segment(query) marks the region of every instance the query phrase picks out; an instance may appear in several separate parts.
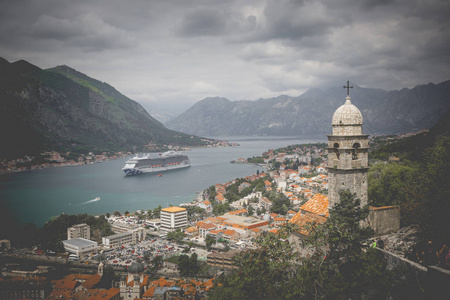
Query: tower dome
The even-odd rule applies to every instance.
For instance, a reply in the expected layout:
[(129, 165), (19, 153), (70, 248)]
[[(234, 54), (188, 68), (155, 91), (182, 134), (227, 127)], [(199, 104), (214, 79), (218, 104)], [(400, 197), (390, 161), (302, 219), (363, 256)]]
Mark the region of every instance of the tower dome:
[(362, 129), (363, 119), (362, 115), (360, 111), (356, 106), (351, 103), (350, 96), (347, 96), (345, 104), (344, 104), (337, 109), (333, 115), (332, 119), (333, 135), (358, 135), (362, 134)]
[(144, 272), (145, 269), (143, 264), (137, 262), (133, 262), (129, 268), (128, 267), (128, 272), (132, 274), (138, 274)]

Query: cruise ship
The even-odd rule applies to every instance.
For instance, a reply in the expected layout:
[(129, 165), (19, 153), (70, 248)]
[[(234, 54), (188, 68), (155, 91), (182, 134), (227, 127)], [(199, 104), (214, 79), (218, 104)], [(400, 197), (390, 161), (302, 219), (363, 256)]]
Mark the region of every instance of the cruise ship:
[(190, 167), (190, 162), (188, 157), (180, 152), (176, 151), (167, 151), (167, 152), (160, 154), (157, 156), (153, 157), (149, 154), (144, 154), (138, 155), (126, 161), (125, 165), (122, 169), (125, 173), (126, 176), (134, 175), (138, 175), (148, 173), (161, 172), (176, 169)]

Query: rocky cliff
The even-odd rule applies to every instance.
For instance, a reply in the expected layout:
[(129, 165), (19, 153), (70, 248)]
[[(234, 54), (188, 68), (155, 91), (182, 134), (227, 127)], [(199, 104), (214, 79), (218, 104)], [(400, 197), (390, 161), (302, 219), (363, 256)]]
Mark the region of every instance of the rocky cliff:
[[(207, 98), (198, 102), (183, 114), (165, 124), (169, 128), (187, 133), (208, 136), (223, 136), (265, 134), (270, 135), (293, 135), (326, 134), (331, 133), (331, 119), (335, 110), (345, 102), (346, 91), (340, 87), (336, 87), (325, 90), (311, 89), (297, 97), (282, 96), (254, 101), (230, 101), (224, 98)], [(370, 134), (392, 134), (428, 128), (434, 125), (437, 121), (450, 107), (450, 80), (436, 85), (431, 83), (418, 86), (412, 89), (403, 89), (399, 91), (386, 91), (378, 89), (363, 88), (356, 86), (350, 90), (352, 101), (362, 112), (364, 119), (364, 132)]]

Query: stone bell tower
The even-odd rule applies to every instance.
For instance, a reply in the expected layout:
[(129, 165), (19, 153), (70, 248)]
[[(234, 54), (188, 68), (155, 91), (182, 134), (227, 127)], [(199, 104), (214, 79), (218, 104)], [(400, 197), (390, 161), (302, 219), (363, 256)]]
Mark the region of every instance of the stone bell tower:
[(347, 86), (343, 87), (347, 89), (347, 95), (345, 103), (336, 110), (332, 118), (332, 135), (328, 135), (328, 163), (327, 167), (329, 179), (329, 188), (328, 192), (329, 202), (329, 209), (332, 209), (334, 205), (340, 201), (339, 194), (340, 190), (347, 189), (356, 194), (356, 197), (361, 200), (361, 206), (366, 205), (368, 200), (368, 186), (367, 182), (368, 166), (368, 152), (369, 148), (368, 135), (363, 135), (362, 130), (363, 119), (361, 113), (357, 107), (351, 103), (349, 92), (350, 86), (347, 80)]

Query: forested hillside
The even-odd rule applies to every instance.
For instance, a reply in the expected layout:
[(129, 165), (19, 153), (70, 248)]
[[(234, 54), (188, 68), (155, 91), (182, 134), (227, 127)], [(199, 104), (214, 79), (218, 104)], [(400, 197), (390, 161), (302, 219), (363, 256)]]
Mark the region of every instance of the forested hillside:
[(48, 150), (79, 152), (126, 151), (143, 150), (145, 145), (160, 146), (165, 144), (182, 145), (201, 145), (205, 143), (202, 139), (170, 130), (150, 116), (140, 104), (128, 98), (106, 83), (91, 78), (66, 66), (61, 66), (53, 69), (43, 70), (23, 60), (12, 63), (0, 58), (0, 138), (2, 142), (0, 158), (12, 159), (30, 155), (35, 155)]

